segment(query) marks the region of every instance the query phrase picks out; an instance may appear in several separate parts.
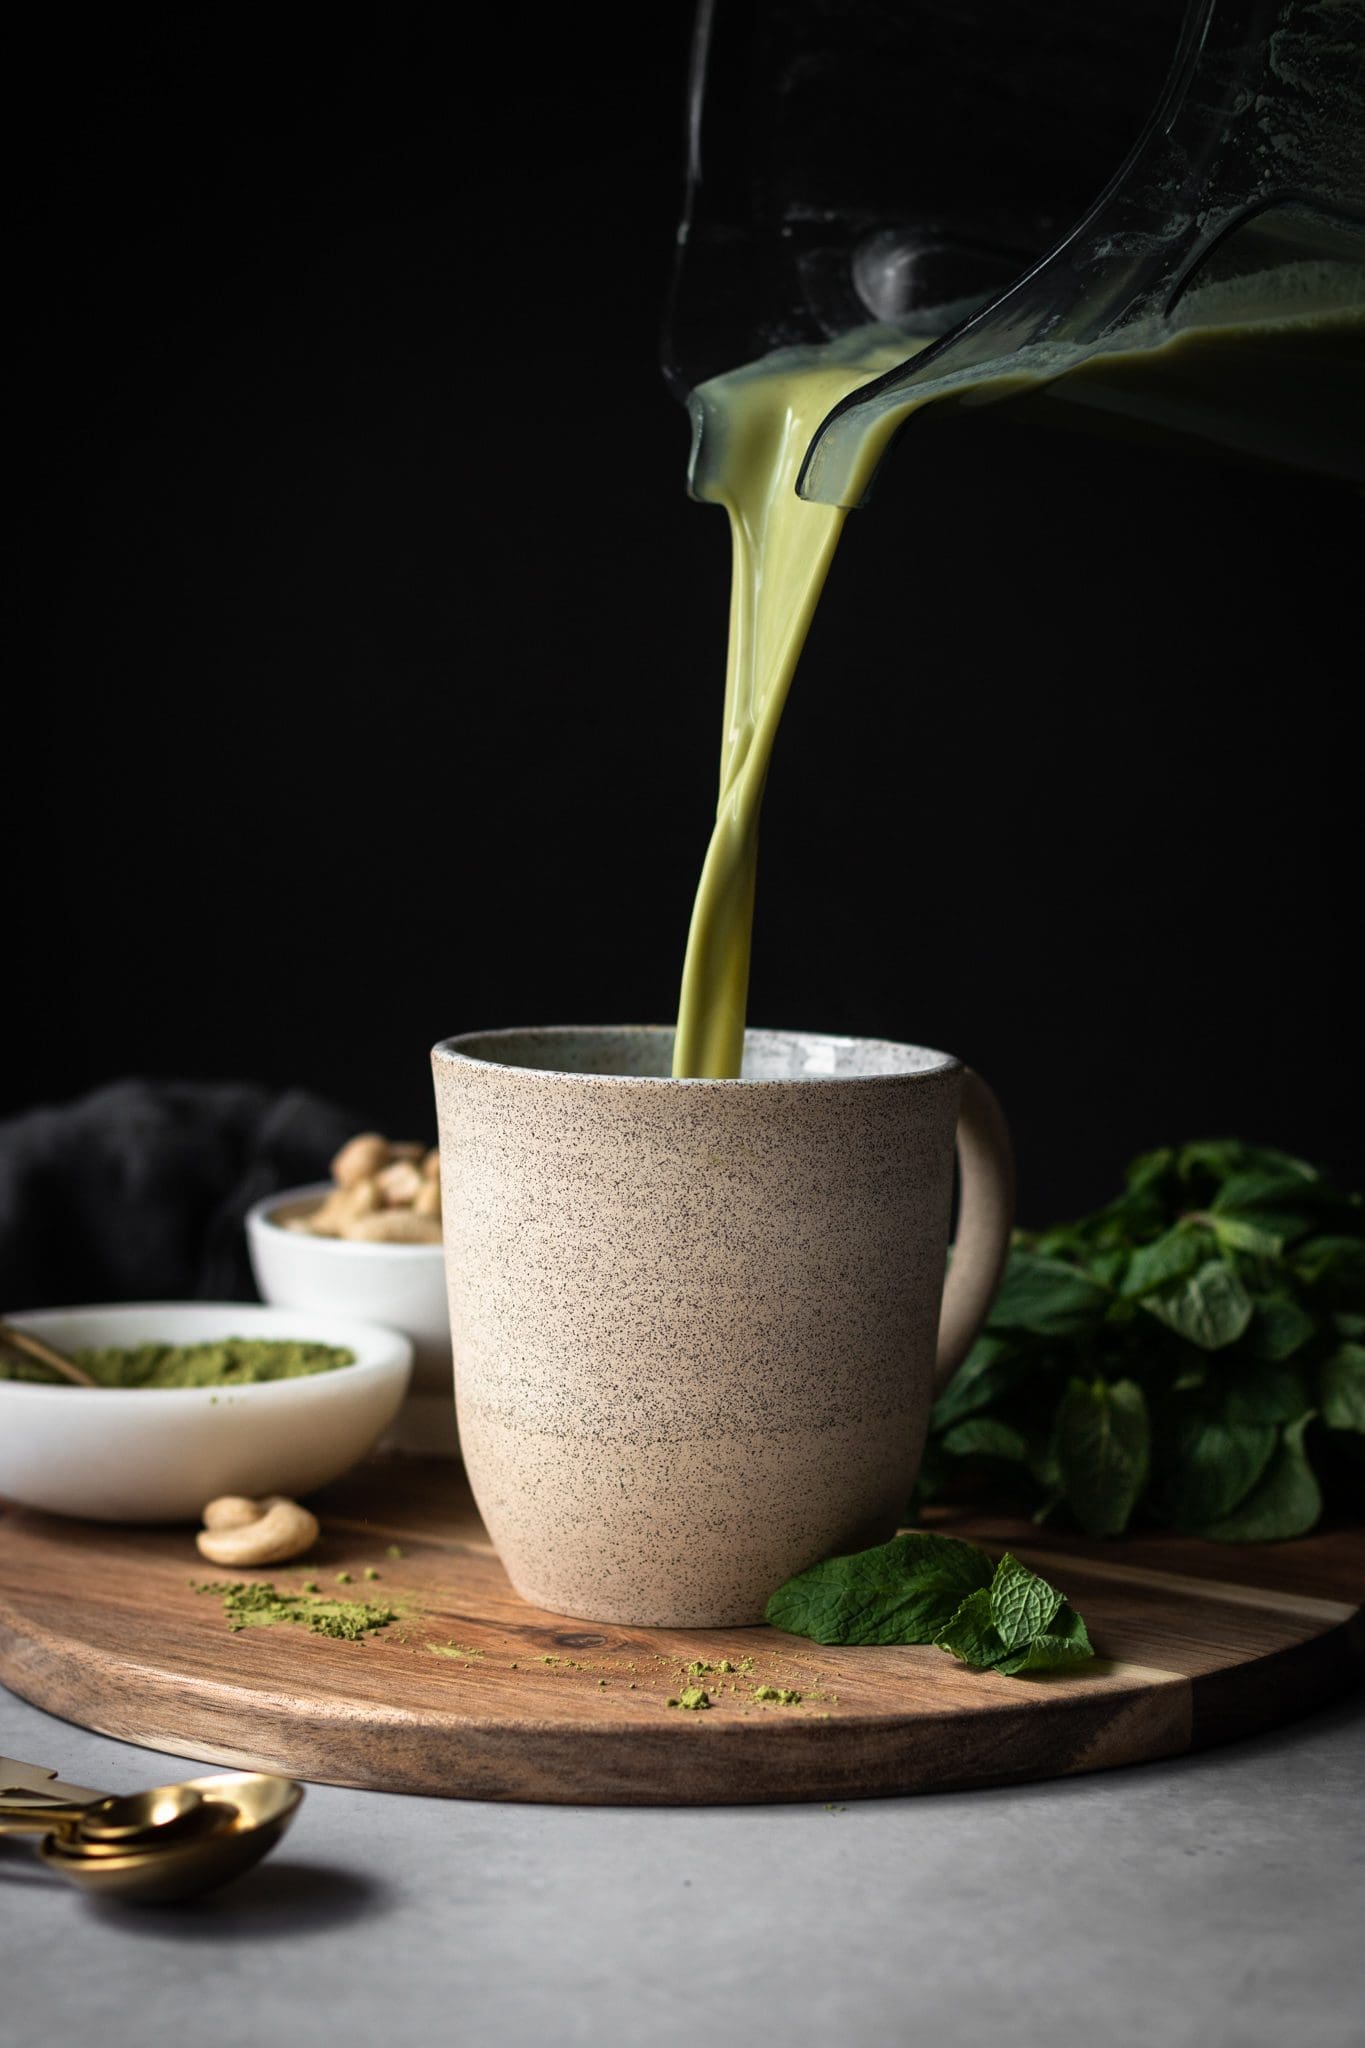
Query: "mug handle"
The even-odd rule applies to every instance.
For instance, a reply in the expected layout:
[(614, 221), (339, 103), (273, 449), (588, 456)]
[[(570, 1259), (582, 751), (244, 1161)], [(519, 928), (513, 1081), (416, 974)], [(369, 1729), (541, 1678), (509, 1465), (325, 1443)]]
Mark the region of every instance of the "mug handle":
[(1008, 1130), (1002, 1110), (992, 1091), (974, 1071), (965, 1067), (956, 1138), (960, 1183), (958, 1227), (941, 1306), (935, 1373), (935, 1394), (941, 1393), (973, 1345), (999, 1285), (1008, 1255), (1014, 1210), (1014, 1162)]

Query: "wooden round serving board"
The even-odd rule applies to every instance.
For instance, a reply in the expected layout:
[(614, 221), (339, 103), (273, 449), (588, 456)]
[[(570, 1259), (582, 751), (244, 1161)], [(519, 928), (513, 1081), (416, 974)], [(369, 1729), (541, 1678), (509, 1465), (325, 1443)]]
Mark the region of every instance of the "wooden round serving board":
[[(318, 1499), (324, 1538), (305, 1563), (259, 1573), (284, 1588), (350, 1571), (356, 1597), (402, 1599), (404, 1617), (386, 1632), (351, 1644), (283, 1626), (230, 1633), (219, 1598), (192, 1590), (209, 1572), (184, 1528), (110, 1528), (0, 1507), (0, 1680), (49, 1712), (124, 1740), (232, 1766), (277, 1770), (306, 1779), (425, 1794), (567, 1803), (648, 1804), (830, 1800), (1043, 1778), (1177, 1754), (1287, 1719), (1347, 1688), (1365, 1667), (1365, 1531), (1337, 1531), (1270, 1548), (1231, 1548), (1166, 1537), (1100, 1545), (1041, 1532), (1024, 1523), (953, 1512), (937, 1525), (1037, 1566), (1081, 1607), (1102, 1657), (1079, 1673), (1021, 1680), (968, 1671), (934, 1648), (826, 1649), (763, 1627), (706, 1632), (626, 1628), (559, 1617), (527, 1606), (510, 1588), (455, 1464), (397, 1459), (375, 1462)], [(704, 1685), (713, 1705), (695, 1712), (667, 1704), (689, 1684)], [(798, 1705), (755, 1700), (763, 1685), (800, 1692)]]

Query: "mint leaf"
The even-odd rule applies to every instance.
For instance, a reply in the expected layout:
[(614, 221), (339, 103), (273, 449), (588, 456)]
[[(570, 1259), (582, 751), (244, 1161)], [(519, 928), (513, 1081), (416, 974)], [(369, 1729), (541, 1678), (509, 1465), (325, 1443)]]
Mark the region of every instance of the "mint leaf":
[(1104, 1288), (1112, 1290), (1117, 1287), (1129, 1264), (1130, 1255), (1126, 1248), (1119, 1246), (1109, 1251), (1091, 1254), (1086, 1261), (1090, 1273)]
[(1033, 1640), (1024, 1652), (1015, 1652), (997, 1667), (1004, 1676), (1024, 1675), (1029, 1672), (1064, 1668), (1093, 1658), (1094, 1653), (1083, 1619), (1069, 1604), (1063, 1603), (1047, 1632)]
[(1142, 1305), (1174, 1331), (1203, 1350), (1219, 1350), (1237, 1341), (1247, 1329), (1253, 1314), (1253, 1303), (1235, 1268), (1222, 1259), (1210, 1259), (1178, 1287), (1145, 1298)]
[(1006, 1649), (1012, 1651), (1023, 1648), (1036, 1637), (1046, 1632), (1062, 1604), (1063, 1595), (1007, 1553), (998, 1564), (989, 1589), (989, 1606), (991, 1619)]
[(1201, 1231), (1180, 1224), (1151, 1243), (1140, 1247), (1131, 1254), (1119, 1292), (1126, 1298), (1139, 1298), (1155, 1288), (1181, 1279), (1199, 1265), (1207, 1252), (1209, 1240)]
[(949, 1428), (940, 1441), (942, 1448), (953, 1456), (991, 1456), (1015, 1462), (1027, 1462), (1029, 1450), (1025, 1437), (1016, 1429), (999, 1419), (983, 1416), (969, 1417)]
[(934, 1638), (935, 1646), (952, 1654), (960, 1661), (975, 1668), (991, 1668), (1001, 1662), (1010, 1654), (992, 1622), (990, 1592), (982, 1589), (968, 1596)]
[(992, 1329), (1015, 1329), (1043, 1336), (1069, 1335), (1102, 1319), (1112, 1297), (1109, 1289), (1076, 1267), (1060, 1259), (1043, 1257), (1017, 1248), (1011, 1254), (1003, 1281), (988, 1318)]
[(1232, 1355), (1219, 1363), (1211, 1387), (1223, 1420), (1235, 1423), (1282, 1423), (1296, 1419), (1310, 1405), (1303, 1376), (1295, 1368)]
[(1211, 1212), (1209, 1220), (1221, 1248), (1242, 1251), (1252, 1256), (1267, 1259), (1277, 1259), (1283, 1250), (1288, 1233), (1276, 1234), (1263, 1224), (1236, 1215)]
[(1225, 1181), (1236, 1175), (1254, 1174), (1266, 1177), (1281, 1177), (1313, 1183), (1319, 1179), (1316, 1169), (1309, 1164), (1273, 1148), (1252, 1146), (1233, 1139), (1188, 1143), (1179, 1153), (1177, 1168), (1180, 1178), (1188, 1180), (1202, 1174), (1218, 1181)]
[(1230, 1513), (1250, 1493), (1265, 1472), (1280, 1438), (1275, 1425), (1233, 1422), (1205, 1411), (1182, 1416), (1167, 1457), (1160, 1504), (1167, 1518), (1180, 1530), (1196, 1533)]
[(1256, 1299), (1254, 1319), (1248, 1334), (1248, 1346), (1256, 1358), (1276, 1363), (1293, 1356), (1314, 1336), (1317, 1326), (1315, 1319), (1287, 1290), (1281, 1289)]
[(1296, 1271), (1308, 1285), (1314, 1286), (1326, 1279), (1346, 1288), (1365, 1288), (1365, 1239), (1336, 1235), (1326, 1235), (1314, 1238), (1294, 1248), (1293, 1261)]
[(1324, 1422), (1332, 1429), (1365, 1432), (1365, 1346), (1352, 1341), (1340, 1345), (1323, 1363), (1320, 1382), (1321, 1411)]
[(1141, 1193), (1158, 1187), (1170, 1174), (1177, 1156), (1170, 1147), (1150, 1151), (1140, 1156), (1130, 1164), (1125, 1173), (1125, 1183), (1130, 1192)]
[(1083, 1654), (1091, 1656), (1095, 1654), (1083, 1619), (1077, 1610), (1068, 1602), (1064, 1602), (1049, 1626), (1048, 1636), (1051, 1641), (1064, 1641), (1073, 1645)]
[(1017, 1340), (987, 1332), (977, 1339), (963, 1364), (935, 1403), (931, 1413), (931, 1430), (939, 1431), (1000, 1399), (1020, 1380), (1028, 1376), (1031, 1368), (1029, 1359), (1022, 1354)]
[(1271, 1168), (1237, 1172), (1224, 1181), (1211, 1205), (1213, 1212), (1236, 1213), (1265, 1209), (1288, 1210), (1297, 1214), (1313, 1207), (1316, 1193), (1316, 1177), (1284, 1172)]
[(1304, 1447), (1304, 1435), (1312, 1416), (1311, 1411), (1283, 1428), (1280, 1442), (1259, 1484), (1235, 1512), (1200, 1532), (1214, 1540), (1230, 1542), (1265, 1542), (1285, 1540), (1308, 1532), (1321, 1514), (1322, 1496)]
[(1057, 1411), (1054, 1436), (1060, 1486), (1083, 1528), (1092, 1535), (1119, 1534), (1126, 1526), (1147, 1479), (1150, 1443), (1148, 1416), (1141, 1388), (1131, 1381), (1088, 1383), (1073, 1379)]
[(955, 1538), (911, 1531), (863, 1552), (827, 1560), (792, 1578), (767, 1601), (766, 1619), (771, 1625), (827, 1645), (929, 1644), (970, 1592), (988, 1587), (993, 1572), (989, 1558), (974, 1546)]

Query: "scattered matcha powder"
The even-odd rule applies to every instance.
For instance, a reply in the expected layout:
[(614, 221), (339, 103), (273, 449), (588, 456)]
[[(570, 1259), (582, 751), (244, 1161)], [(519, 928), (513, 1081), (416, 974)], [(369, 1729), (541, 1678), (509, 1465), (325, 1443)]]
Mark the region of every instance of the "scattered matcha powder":
[(272, 1582), (191, 1582), (195, 1592), (220, 1595), (232, 1633), (248, 1628), (293, 1624), (334, 1639), (358, 1641), (370, 1633), (385, 1628), (398, 1618), (399, 1610), (395, 1607), (360, 1601), (347, 1601), (301, 1593), (281, 1593)]
[(367, 1566), (364, 1570), (364, 1578), (368, 1581), (377, 1581), (381, 1578), (378, 1569), (372, 1566)]
[(669, 1707), (692, 1711), (710, 1708), (712, 1704), (706, 1691), (697, 1685), (683, 1689), (679, 1696), (669, 1698), (667, 1703)]
[(404, 1556), (404, 1552), (401, 1546), (397, 1542), (387, 1546), (386, 1551), (386, 1556), (393, 1560), (401, 1560)]
[(801, 1703), (803, 1695), (797, 1690), (766, 1685), (754, 1687), (751, 1697), (756, 1701), (785, 1705), (796, 1705)]
[(353, 1583), (353, 1576), (349, 1571), (341, 1570), (335, 1576), (335, 1583), (343, 1585)]

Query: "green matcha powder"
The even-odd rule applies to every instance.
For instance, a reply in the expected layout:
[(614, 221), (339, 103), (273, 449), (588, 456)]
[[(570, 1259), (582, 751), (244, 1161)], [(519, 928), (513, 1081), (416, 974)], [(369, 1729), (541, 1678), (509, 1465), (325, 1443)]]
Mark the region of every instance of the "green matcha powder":
[[(151, 1388), (228, 1387), (309, 1376), (351, 1365), (355, 1359), (353, 1351), (306, 1340), (270, 1340), (233, 1337), (219, 1341), (181, 1346), (149, 1343), (135, 1347), (75, 1350), (70, 1354), (103, 1388)], [(68, 1385), (52, 1368), (0, 1349), (0, 1378), (58, 1385)]]

